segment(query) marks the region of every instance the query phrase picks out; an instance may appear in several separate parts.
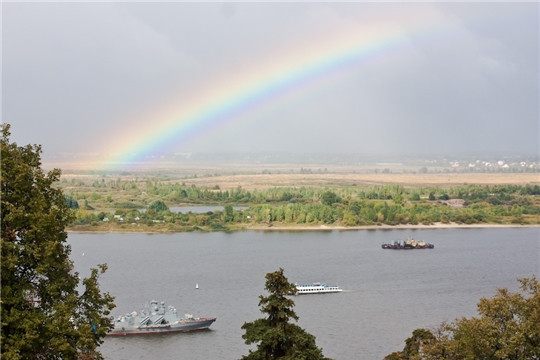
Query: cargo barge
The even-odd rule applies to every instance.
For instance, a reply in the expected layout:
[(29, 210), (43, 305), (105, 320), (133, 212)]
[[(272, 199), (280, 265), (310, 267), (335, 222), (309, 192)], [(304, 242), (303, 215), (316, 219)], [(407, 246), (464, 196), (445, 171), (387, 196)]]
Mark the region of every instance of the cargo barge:
[(382, 244), (382, 248), (385, 249), (406, 249), (404, 250), (413, 249), (433, 249), (435, 245), (421, 241), (417, 241), (411, 238), (404, 240), (395, 240), (391, 243), (386, 244)]

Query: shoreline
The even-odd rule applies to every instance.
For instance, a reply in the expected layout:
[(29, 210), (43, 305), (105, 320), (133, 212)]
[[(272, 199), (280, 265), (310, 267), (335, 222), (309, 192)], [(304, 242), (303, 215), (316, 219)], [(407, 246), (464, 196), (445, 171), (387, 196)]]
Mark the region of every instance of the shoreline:
[(415, 225), (408, 224), (394, 225), (379, 225), (357, 226), (333, 226), (325, 225), (302, 227), (272, 226), (269, 227), (259, 226), (250, 227), (246, 230), (285, 231), (305, 231), (326, 231), (337, 230), (341, 231), (354, 230), (390, 230), (394, 229), (398, 230), (415, 229), (458, 229), (481, 228), (516, 228), (535, 227), (540, 228), (540, 225), (501, 224), (447, 224), (438, 223), (431, 225), (425, 225), (421, 224)]
[[(287, 226), (279, 225), (275, 226), (261, 225), (250, 226), (244, 228), (232, 229), (225, 232), (255, 231), (346, 231), (369, 230), (390, 230), (394, 229), (399, 230), (416, 229), (450, 229), (489, 228), (540, 228), (540, 224), (527, 224), (523, 225), (519, 224), (464, 224), (450, 223), (446, 224), (440, 223), (435, 223), (431, 225), (418, 224), (414, 225), (410, 224), (390, 225), (385, 224), (381, 225), (357, 226), (337, 226), (327, 225), (305, 226)], [(110, 230), (98, 230), (94, 231), (80, 230), (66, 230), (67, 233), (123, 233), (127, 234), (132, 233), (162, 234), (184, 233), (188, 231), (168, 231), (164, 229), (163, 231), (158, 230), (154, 231), (127, 231), (118, 229), (120, 231)], [(207, 231), (211, 233), (216, 231)]]
[(440, 223), (435, 223), (431, 225), (418, 224), (416, 225), (409, 224), (391, 225), (384, 224), (382, 225), (356, 226), (335, 226), (323, 225), (303, 227), (272, 226), (268, 227), (260, 226), (249, 227), (247, 230), (266, 230), (270, 231), (274, 230), (278, 231), (289, 230), (325, 231), (334, 230), (344, 231), (351, 230), (378, 230), (401, 229), (434, 229), (457, 228), (513, 228), (536, 227), (540, 228), (540, 224), (529, 224), (525, 225), (517, 224), (462, 224), (450, 223), (446, 224)]

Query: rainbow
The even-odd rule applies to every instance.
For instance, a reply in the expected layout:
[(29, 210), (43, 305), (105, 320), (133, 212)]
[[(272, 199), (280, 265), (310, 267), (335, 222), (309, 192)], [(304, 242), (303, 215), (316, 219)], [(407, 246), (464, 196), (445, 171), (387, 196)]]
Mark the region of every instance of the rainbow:
[(181, 110), (176, 110), (158, 120), (151, 119), (152, 130), (145, 129), (137, 134), (124, 136), (116, 148), (108, 152), (117, 154), (104, 162), (104, 168), (144, 161), (154, 154), (170, 149), (172, 145), (180, 143), (184, 144), (246, 118), (250, 114), (271, 109), (291, 99), (307, 93), (343, 76), (368, 68), (370, 64), (390, 57), (400, 49), (409, 45), (411, 35), (421, 30), (418, 24), (414, 30), (406, 32), (401, 28), (387, 29), (383, 28), (341, 29), (340, 36), (332, 35), (300, 50), (291, 49), (286, 52), (288, 56), (280, 58), (273, 57), (265, 64), (260, 65), (244, 76), (225, 83), (217, 81), (181, 105)]

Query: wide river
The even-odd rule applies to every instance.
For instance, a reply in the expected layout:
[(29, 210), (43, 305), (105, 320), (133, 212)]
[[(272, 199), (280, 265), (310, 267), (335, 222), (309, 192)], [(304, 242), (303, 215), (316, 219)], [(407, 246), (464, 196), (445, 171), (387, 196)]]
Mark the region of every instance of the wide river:
[[(209, 330), (200, 332), (106, 338), (100, 350), (106, 359), (238, 359), (250, 349), (242, 340), (242, 323), (259, 319), (258, 296), (264, 294), (265, 274), (283, 268), (290, 282), (325, 282), (331, 285), (337, 284), (346, 291), (335, 294), (294, 296), (300, 326), (313, 335), (326, 356), (335, 359), (381, 359), (392, 351), (401, 350), (413, 330), (420, 327), (435, 327), (443, 321), (476, 314), (476, 305), (481, 297), (492, 297), (497, 287), (505, 287), (514, 291), (518, 289), (517, 278), (539, 276), (540, 228), (475, 228), (471, 229), (375, 230), (311, 232), (262, 232), (151, 234), (92, 234), (70, 233), (68, 239), (77, 270), (85, 277), (98, 263), (108, 263), (109, 270), (100, 279), (101, 288), (115, 296), (115, 316), (142, 309), (146, 302), (153, 299), (174, 305), (181, 314), (189, 313), (197, 317), (218, 317)], [(433, 243), (435, 250), (382, 250), (381, 243), (408, 237)]]

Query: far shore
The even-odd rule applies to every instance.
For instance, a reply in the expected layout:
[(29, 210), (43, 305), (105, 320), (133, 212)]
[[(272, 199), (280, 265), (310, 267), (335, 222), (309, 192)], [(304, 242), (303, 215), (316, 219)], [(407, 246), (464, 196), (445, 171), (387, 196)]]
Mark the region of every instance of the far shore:
[[(229, 229), (229, 232), (246, 231), (333, 231), (376, 230), (407, 229), (436, 229), (457, 228), (461, 229), (472, 228), (540, 228), (540, 224), (477, 224), (435, 223), (430, 225), (419, 224), (415, 225), (410, 224), (390, 225), (350, 226), (339, 226), (325, 225), (307, 226), (261, 225), (253, 225), (240, 228)], [(168, 229), (155, 229), (155, 231), (148, 231), (148, 228), (142, 229), (133, 228), (129, 229), (115, 229), (88, 231), (89, 230), (67, 230), (68, 233), (146, 233), (150, 234), (169, 233), (185, 233), (181, 231), (172, 231)]]
[(533, 224), (535, 225), (527, 224), (523, 225), (519, 224), (479, 224), (436, 223), (429, 225), (420, 224), (414, 225), (410, 224), (390, 225), (385, 224), (381, 225), (359, 226), (340, 226), (324, 225), (300, 227), (296, 226), (289, 227), (285, 226), (256, 226), (248, 227), (247, 230), (272, 230), (281, 231), (286, 230), (315, 231), (338, 230), (342, 231), (345, 230), (375, 230), (380, 229), (384, 230), (393, 229), (431, 229), (454, 228), (507, 228), (536, 227), (540, 228), (540, 224)]

